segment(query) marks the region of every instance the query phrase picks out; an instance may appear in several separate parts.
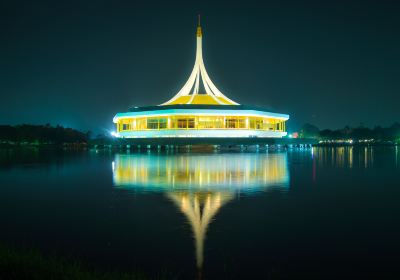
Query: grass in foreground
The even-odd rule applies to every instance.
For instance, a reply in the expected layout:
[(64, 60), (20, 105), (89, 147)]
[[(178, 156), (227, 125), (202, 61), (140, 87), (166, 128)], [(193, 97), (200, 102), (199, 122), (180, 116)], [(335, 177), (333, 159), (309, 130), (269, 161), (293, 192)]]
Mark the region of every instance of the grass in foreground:
[(58, 279), (62, 280), (67, 279), (78, 279), (87, 280), (96, 279), (103, 280), (120, 279), (124, 280), (141, 279), (146, 279), (145, 275), (141, 273), (100, 272), (88, 269), (78, 262), (74, 262), (72, 263), (64, 259), (52, 257), (46, 257), (36, 250), (19, 250), (6, 247), (0, 245), (0, 279), (31, 279), (35, 280), (44, 279)]

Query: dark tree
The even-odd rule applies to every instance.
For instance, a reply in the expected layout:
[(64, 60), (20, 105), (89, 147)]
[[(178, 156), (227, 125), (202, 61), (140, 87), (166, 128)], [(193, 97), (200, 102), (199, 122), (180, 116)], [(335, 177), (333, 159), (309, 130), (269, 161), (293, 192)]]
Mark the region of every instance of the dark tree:
[(303, 138), (318, 138), (319, 136), (319, 130), (316, 126), (306, 123), (308, 124), (303, 125), (303, 126), (300, 131), (300, 137)]
[(87, 143), (90, 133), (84, 133), (74, 129), (70, 128), (65, 128), (61, 126), (57, 125), (55, 128), (47, 124), (43, 126), (39, 125), (28, 125), (24, 124), (22, 125), (12, 126), (4, 125), (0, 126), (0, 141), (3, 142), (23, 143), (50, 144), (78, 143)]

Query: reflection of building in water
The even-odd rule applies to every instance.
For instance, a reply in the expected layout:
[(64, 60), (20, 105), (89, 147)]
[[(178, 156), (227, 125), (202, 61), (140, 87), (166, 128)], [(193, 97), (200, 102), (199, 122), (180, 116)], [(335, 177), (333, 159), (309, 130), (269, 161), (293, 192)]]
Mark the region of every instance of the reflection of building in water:
[(167, 194), (171, 200), (174, 201), (181, 211), (184, 214), (191, 225), (195, 240), (196, 258), (197, 267), (201, 269), (203, 264), (203, 255), (204, 243), (207, 229), (209, 224), (222, 206), (233, 198), (232, 193), (226, 192), (202, 192), (198, 193), (180, 192), (172, 192)]
[(333, 147), (313, 148), (315, 159), (320, 167), (331, 166), (341, 168), (351, 168), (355, 167), (360, 168), (368, 168), (373, 166), (374, 162), (374, 149), (371, 147), (353, 147)]
[(116, 155), (112, 164), (114, 183), (117, 187), (133, 189), (140, 191), (155, 191), (166, 192), (169, 197), (186, 217), (192, 228), (195, 242), (197, 267), (201, 270), (203, 263), (203, 255), (204, 243), (208, 226), (222, 206), (231, 200), (236, 192), (247, 192), (261, 191), (273, 186), (283, 188), (287, 188), (289, 181), (289, 176), (287, 168), (287, 156), (285, 152), (275, 154), (209, 154), (205, 155), (197, 154), (174, 154), (170, 155), (152, 154)]
[(287, 169), (287, 158), (286, 153), (279, 153), (275, 154), (218, 154), (202, 155), (186, 154), (164, 155), (148, 155), (144, 154), (128, 155), (116, 155), (113, 165), (114, 171), (114, 185), (121, 186), (129, 185), (149, 190), (159, 190), (200, 189), (204, 190), (211, 189), (242, 191), (256, 191), (270, 186), (287, 187), (289, 180), (289, 175)]

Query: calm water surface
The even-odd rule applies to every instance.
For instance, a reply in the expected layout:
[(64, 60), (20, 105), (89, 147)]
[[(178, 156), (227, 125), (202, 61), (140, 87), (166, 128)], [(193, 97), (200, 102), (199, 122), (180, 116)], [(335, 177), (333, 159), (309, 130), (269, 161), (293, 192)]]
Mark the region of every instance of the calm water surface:
[(193, 279), (201, 275), (206, 279), (238, 279), (253, 276), (263, 279), (281, 279), (305, 276), (312, 278), (339, 278), (371, 276), (395, 277), (400, 256), (400, 153), (397, 148), (313, 148), (313, 149), (256, 153), (116, 153), (96, 151), (74, 152), (27, 150), (0, 150), (0, 243), (18, 247), (36, 247), (46, 254), (76, 258), (91, 266), (105, 270), (142, 271), (151, 277), (163, 271), (177, 279)]

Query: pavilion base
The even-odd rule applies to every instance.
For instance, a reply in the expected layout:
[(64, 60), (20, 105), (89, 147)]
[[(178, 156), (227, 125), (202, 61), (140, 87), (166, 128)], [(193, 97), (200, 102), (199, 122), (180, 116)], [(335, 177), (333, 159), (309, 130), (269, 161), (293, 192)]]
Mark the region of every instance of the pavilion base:
[(123, 145), (137, 146), (139, 145), (143, 147), (152, 146), (174, 146), (197, 145), (217, 145), (222, 146), (251, 145), (258, 145), (262, 146), (269, 145), (313, 145), (318, 143), (315, 139), (273, 138), (242, 137), (216, 138), (206, 138), (188, 137), (186, 138), (181, 137), (177, 138), (130, 138), (118, 139), (118, 144)]

